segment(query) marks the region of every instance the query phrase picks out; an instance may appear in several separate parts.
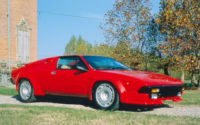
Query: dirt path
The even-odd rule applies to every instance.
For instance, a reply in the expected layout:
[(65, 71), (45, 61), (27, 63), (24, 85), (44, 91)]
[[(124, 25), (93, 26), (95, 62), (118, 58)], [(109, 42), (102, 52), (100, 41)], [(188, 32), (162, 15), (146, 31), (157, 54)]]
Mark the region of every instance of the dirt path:
[(86, 105), (77, 104), (73, 104), (65, 103), (65, 104), (61, 102), (47, 102), (47, 100), (40, 101), (36, 102), (28, 103), (24, 103), (20, 101), (19, 102), (18, 96), (8, 96), (0, 95), (0, 104), (15, 104), (22, 105), (37, 106), (51, 106), (62, 107), (66, 107), (80, 109), (88, 109), (92, 110), (93, 108), (85, 106)]
[[(0, 95), (0, 104), (16, 104), (20, 105), (39, 106), (51, 106), (62, 107), (66, 107), (80, 109), (95, 110), (92, 105), (92, 104), (87, 101), (79, 99), (75, 98), (77, 99), (67, 98), (69, 99), (63, 98), (53, 97), (50, 98), (40, 99), (36, 102), (32, 103), (23, 103), (19, 101), (18, 96), (8, 96)], [(196, 106), (170, 106), (167, 105), (155, 108), (154, 108), (151, 110), (142, 110), (142, 111), (139, 109), (134, 107), (134, 108), (129, 107), (128, 109), (125, 107), (122, 108), (121, 111), (130, 112), (139, 112), (147, 114), (167, 115), (172, 116), (182, 116), (199, 117), (200, 119), (200, 107)]]

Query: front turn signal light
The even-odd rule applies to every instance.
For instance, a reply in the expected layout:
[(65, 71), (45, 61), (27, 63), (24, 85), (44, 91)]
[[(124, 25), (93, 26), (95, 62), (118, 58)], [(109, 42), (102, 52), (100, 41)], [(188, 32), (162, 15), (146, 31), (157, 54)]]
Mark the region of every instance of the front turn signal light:
[(155, 88), (150, 91), (153, 93), (157, 93), (161, 91), (157, 88)]
[(183, 91), (186, 89), (183, 87), (182, 90)]

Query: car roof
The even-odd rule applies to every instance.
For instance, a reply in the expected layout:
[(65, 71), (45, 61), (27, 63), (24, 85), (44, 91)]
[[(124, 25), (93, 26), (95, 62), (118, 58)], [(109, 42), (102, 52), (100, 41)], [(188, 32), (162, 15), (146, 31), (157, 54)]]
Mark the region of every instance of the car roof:
[(66, 57), (75, 56), (88, 57), (104, 57), (106, 56), (102, 56), (92, 55), (65, 55), (61, 56), (57, 56), (60, 57)]
[[(80, 57), (106, 57), (104, 56), (89, 55), (61, 55), (63, 56), (58, 56), (43, 58), (45, 59), (40, 59), (40, 61), (45, 60), (56, 58), (67, 57), (79, 56)], [(109, 58), (108, 56), (107, 58)], [(38, 59), (38, 61), (39, 61), (39, 60)]]

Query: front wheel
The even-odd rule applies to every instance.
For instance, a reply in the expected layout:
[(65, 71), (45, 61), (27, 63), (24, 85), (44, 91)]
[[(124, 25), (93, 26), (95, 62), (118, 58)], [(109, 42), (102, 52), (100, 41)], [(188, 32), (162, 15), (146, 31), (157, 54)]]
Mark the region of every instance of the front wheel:
[(94, 87), (93, 98), (94, 102), (97, 107), (97, 108), (107, 110), (115, 110), (119, 109), (119, 95), (117, 91), (114, 86), (109, 83), (99, 83), (101, 84), (96, 84)]
[(35, 96), (34, 95), (34, 91), (32, 86), (28, 80), (22, 80), (19, 84), (19, 91), (18, 91), (20, 98), (22, 102), (32, 102), (36, 100)]

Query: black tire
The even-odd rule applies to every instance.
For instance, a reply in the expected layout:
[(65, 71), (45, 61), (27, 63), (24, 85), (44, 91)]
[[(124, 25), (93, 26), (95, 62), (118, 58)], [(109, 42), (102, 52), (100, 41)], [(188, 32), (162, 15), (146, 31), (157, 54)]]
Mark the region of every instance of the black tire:
[(21, 80), (19, 84), (18, 91), (19, 96), (21, 101), (26, 103), (36, 101), (36, 99), (34, 95), (34, 90), (31, 84), (28, 80)]
[[(93, 98), (94, 103), (98, 109), (106, 110), (110, 110), (112, 111), (117, 110), (119, 109), (120, 101), (118, 92), (115, 87), (111, 84), (106, 82), (101, 82), (103, 83), (98, 83), (94, 85), (93, 90), (92, 96)], [(105, 95), (105, 99), (103, 99), (104, 97)], [(101, 92), (102, 91), (104, 92)], [(106, 103), (107, 102), (109, 103)]]

